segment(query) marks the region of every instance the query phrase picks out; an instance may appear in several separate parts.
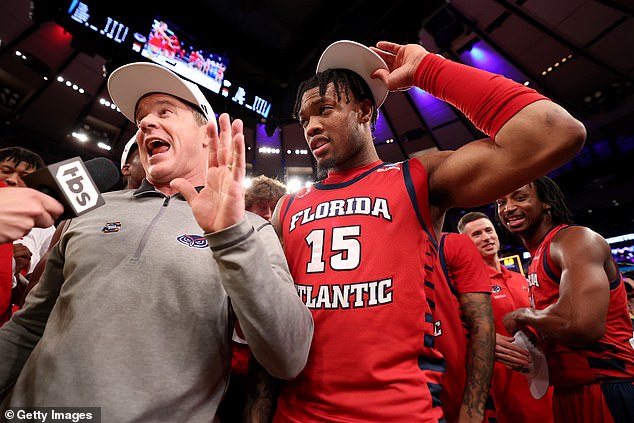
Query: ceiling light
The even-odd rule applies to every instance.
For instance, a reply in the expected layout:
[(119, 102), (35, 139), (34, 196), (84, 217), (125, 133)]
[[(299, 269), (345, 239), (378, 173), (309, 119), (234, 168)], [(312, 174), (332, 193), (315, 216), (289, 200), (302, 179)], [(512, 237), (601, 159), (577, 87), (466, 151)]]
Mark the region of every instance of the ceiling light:
[(259, 153), (264, 154), (279, 154), (280, 152), (280, 150), (276, 148), (264, 147), (260, 147), (258, 150)]
[(76, 132), (72, 132), (72, 134), (71, 134), (74, 138), (83, 143), (87, 142), (88, 140), (88, 136), (84, 133)]
[(61, 76), (57, 76), (56, 80), (61, 83), (63, 83), (68, 87), (73, 89), (73, 90), (83, 94), (85, 93), (85, 90), (77, 84), (65, 79), (60, 75)]
[(556, 62), (551, 66), (550, 66), (543, 71), (541, 73), (542, 76), (546, 76), (549, 73), (555, 70), (568, 61), (573, 57), (571, 53), (566, 57), (564, 57), (560, 59), (561, 60)]

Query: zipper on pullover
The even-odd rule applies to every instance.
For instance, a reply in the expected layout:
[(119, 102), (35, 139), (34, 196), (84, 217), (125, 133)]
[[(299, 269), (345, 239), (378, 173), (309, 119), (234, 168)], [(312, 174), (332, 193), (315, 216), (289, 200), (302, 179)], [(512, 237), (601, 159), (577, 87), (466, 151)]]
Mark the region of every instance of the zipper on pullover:
[(148, 239), (156, 225), (157, 222), (160, 218), (165, 212), (166, 208), (169, 204), (171, 197), (165, 196), (164, 200), (161, 207), (152, 219), (149, 224), (146, 228), (143, 234), (135, 252), (133, 256), (130, 261), (134, 262), (138, 262), (139, 259), (147, 244)]

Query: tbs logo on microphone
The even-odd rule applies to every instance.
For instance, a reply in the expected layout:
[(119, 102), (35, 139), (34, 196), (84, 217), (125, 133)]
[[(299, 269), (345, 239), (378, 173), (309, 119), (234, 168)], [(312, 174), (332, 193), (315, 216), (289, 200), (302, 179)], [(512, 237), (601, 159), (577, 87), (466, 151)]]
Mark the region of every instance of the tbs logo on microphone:
[(75, 213), (79, 215), (96, 207), (104, 203), (104, 201), (81, 160), (77, 158), (64, 162), (58, 163), (59, 167), (55, 171), (55, 179), (60, 182), (60, 185)]
[(66, 219), (79, 216), (104, 204), (105, 202), (98, 188), (81, 158), (77, 157), (52, 164), (24, 177), (26, 185), (55, 198), (64, 206), (65, 211), (59, 219)]

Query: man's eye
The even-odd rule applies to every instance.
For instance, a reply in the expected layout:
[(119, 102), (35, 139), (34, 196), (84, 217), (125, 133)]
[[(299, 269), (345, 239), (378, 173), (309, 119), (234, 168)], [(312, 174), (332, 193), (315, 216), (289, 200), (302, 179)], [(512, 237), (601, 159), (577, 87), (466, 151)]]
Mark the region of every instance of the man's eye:
[(332, 107), (328, 105), (323, 105), (325, 106), (320, 107), (320, 113), (323, 113), (331, 109), (332, 109)]

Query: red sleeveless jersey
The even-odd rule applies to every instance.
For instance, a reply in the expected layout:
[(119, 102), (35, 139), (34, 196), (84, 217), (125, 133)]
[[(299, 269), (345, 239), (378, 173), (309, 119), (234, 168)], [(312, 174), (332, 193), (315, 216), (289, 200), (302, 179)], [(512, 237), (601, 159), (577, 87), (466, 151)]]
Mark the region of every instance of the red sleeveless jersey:
[(458, 295), (468, 293), (490, 293), (491, 289), (485, 265), (479, 252), (469, 237), (463, 234), (446, 233), (441, 236), (438, 249), (439, 269), (433, 274), (440, 279), (435, 285), (435, 307), (433, 311), (435, 322), (436, 347), (444, 356), (446, 363), (446, 373), (442, 382), (443, 386), (441, 397), (442, 405), (447, 421), (452, 422), (458, 419), (467, 378), (467, 355), (469, 339), (469, 334), (462, 318), (461, 308)]
[(307, 365), (298, 377), (283, 385), (274, 422), (342, 422), (397, 421), (436, 422), (443, 417), (438, 397), (440, 390), (435, 373), (445, 371), (442, 357), (434, 347), (433, 318), (424, 285), (433, 286), (428, 277), (434, 266), (436, 258), (435, 242), (431, 232), (426, 172), (418, 160), (394, 164), (377, 162), (350, 172), (332, 172), (325, 181), (299, 191), (283, 203), (280, 215), (285, 253), (301, 299), (313, 313), (315, 332)]
[[(628, 341), (632, 336), (632, 327), (626, 304), (626, 293), (621, 274), (615, 280), (610, 282), (610, 299), (607, 317), (605, 334), (597, 341), (584, 347), (573, 347), (551, 337), (545, 337), (541, 344), (548, 361), (551, 385), (577, 385), (634, 379), (634, 350)], [(565, 230), (570, 225), (559, 225), (551, 230), (537, 248), (531, 252), (532, 260), (529, 267), (529, 283), (532, 300), (536, 309), (544, 309), (558, 300), (561, 269), (557, 267), (550, 257), (550, 245), (553, 239), (561, 230)]]

